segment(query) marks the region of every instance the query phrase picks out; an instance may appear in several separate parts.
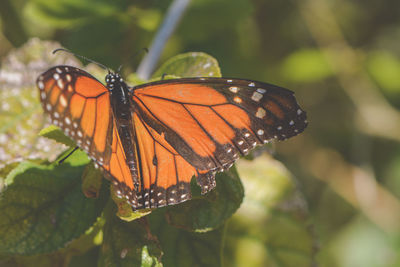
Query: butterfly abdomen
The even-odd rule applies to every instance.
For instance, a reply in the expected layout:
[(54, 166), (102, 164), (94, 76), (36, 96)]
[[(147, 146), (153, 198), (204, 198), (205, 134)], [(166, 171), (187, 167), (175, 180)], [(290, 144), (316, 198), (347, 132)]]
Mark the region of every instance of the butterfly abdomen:
[(110, 93), (110, 101), (113, 113), (115, 124), (125, 153), (126, 161), (132, 175), (133, 183), (136, 191), (140, 185), (138, 175), (138, 171), (135, 152), (136, 150), (135, 139), (136, 141), (135, 132), (131, 130), (135, 128), (134, 127), (132, 117), (132, 104), (130, 100), (130, 95), (129, 88), (125, 82), (120, 78), (118, 74), (109, 73), (106, 78), (107, 86)]

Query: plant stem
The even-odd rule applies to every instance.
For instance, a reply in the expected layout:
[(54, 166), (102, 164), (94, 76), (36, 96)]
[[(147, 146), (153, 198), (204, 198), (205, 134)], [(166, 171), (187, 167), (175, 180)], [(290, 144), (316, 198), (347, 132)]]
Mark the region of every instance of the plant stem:
[(150, 78), (160, 57), (160, 56), (165, 45), (169, 38), (172, 34), (190, 2), (190, 0), (174, 0), (167, 12), (165, 18), (154, 39), (150, 47), (149, 52), (143, 59), (139, 65), (137, 71), (137, 75), (142, 79), (146, 80)]

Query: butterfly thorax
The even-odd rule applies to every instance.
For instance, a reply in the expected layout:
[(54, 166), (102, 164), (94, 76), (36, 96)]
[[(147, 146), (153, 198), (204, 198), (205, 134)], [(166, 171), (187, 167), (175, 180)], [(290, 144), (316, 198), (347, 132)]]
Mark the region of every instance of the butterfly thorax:
[(129, 92), (129, 88), (120, 76), (116, 73), (109, 73), (106, 78), (107, 87), (110, 93), (110, 100), (113, 110), (114, 116), (118, 117), (121, 122), (125, 125), (126, 124), (131, 123), (131, 104), (129, 98), (130, 94)]
[(110, 102), (112, 107), (112, 111), (118, 133), (120, 137), (123, 148), (124, 148), (127, 165), (129, 166), (134, 182), (136, 188), (140, 186), (139, 182), (136, 163), (135, 158), (135, 149), (136, 151), (134, 131), (131, 130), (135, 128), (132, 121), (132, 105), (130, 99), (131, 94), (128, 86), (119, 75), (118, 73), (109, 73), (106, 77), (107, 88), (110, 93)]

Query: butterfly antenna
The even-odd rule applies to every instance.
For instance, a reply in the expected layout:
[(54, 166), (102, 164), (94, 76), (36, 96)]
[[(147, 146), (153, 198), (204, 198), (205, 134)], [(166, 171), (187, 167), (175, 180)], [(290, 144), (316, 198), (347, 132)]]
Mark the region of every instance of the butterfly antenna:
[(61, 51), (69, 53), (75, 56), (76, 57), (78, 57), (89, 62), (93, 63), (106, 70), (110, 73), (110, 72), (109, 68), (106, 67), (102, 64), (88, 58), (81, 55), (76, 54), (66, 49), (62, 48), (57, 48), (59, 49), (55, 49), (52, 53), (54, 54), (59, 51)]
[[(133, 55), (131, 57), (134, 59), (143, 52), (147, 53), (149, 52), (148, 48), (144, 48), (146, 47), (142, 48), (141, 50), (137, 52)], [(117, 73), (120, 73), (120, 71), (123, 65), (121, 64), (118, 69)]]

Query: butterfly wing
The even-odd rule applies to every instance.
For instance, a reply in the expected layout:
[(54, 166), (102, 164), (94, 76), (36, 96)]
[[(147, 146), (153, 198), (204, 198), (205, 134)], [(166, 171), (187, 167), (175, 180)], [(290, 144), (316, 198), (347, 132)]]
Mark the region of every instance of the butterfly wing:
[(112, 116), (110, 106), (109, 94), (106, 87), (92, 76), (80, 69), (69, 66), (57, 66), (48, 70), (38, 77), (37, 81), (37, 85), (40, 90), (40, 96), (42, 105), (45, 112), (49, 114), (53, 124), (58, 126), (95, 160), (101, 163), (109, 160), (111, 154), (112, 122)]
[(196, 169), (191, 165), (167, 142), (162, 135), (158, 133), (152, 128), (140, 117), (138, 113), (134, 113), (133, 121), (134, 121), (138, 146), (137, 151), (138, 156), (139, 174), (141, 185), (138, 195), (139, 204), (137, 208), (153, 208), (167, 205), (176, 204), (191, 198), (190, 189), (190, 180), (196, 173)]
[(215, 78), (188, 78), (183, 79), (160, 81), (133, 88), (133, 100), (135, 108), (134, 120), (139, 147), (138, 154), (142, 180), (142, 194), (144, 207), (155, 207), (163, 205), (179, 203), (190, 198), (189, 182), (193, 176), (197, 176), (197, 180), (204, 194), (215, 186), (214, 172), (229, 168), (238, 157), (247, 153), (258, 144), (265, 143), (272, 139), (284, 140), (303, 131), (307, 124), (305, 112), (298, 105), (291, 91), (273, 85), (246, 80)]
[(128, 192), (133, 192), (133, 182), (131, 172), (127, 166), (125, 153), (114, 121), (110, 104), (110, 96), (106, 87), (92, 76), (83, 70), (69, 66), (57, 66), (48, 70), (38, 77), (37, 81), (37, 85), (40, 90), (40, 97), (43, 108), (50, 116), (52, 123), (58, 126), (71, 138), (92, 158), (96, 165), (101, 166), (104, 172), (106, 177), (113, 181), (115, 185), (119, 185), (120, 191), (126, 192), (128, 200), (133, 203), (136, 201), (136, 195)]

